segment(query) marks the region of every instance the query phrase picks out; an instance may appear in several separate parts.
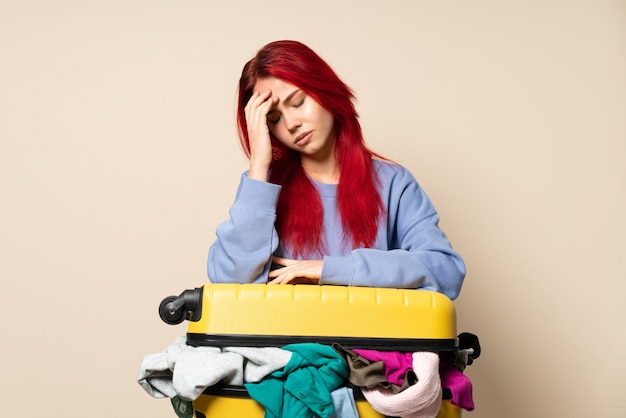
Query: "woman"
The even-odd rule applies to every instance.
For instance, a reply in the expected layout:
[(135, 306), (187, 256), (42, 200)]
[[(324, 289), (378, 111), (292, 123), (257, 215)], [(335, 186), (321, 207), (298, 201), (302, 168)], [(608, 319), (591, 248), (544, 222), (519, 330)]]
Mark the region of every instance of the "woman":
[(453, 299), (458, 296), (465, 274), (465, 265), (438, 226), (439, 218), (431, 202), (408, 170), (383, 158), (369, 150), (364, 143), (351, 89), (343, 83), (327, 63), (308, 47), (296, 41), (278, 41), (266, 45), (244, 66), (239, 86), (237, 118), (240, 140), (250, 162), (249, 170), (242, 175), (229, 220), (219, 225), (216, 232), (217, 238), (209, 250), (208, 275), (212, 283), (248, 283), (291, 284), (300, 283), (424, 289), (442, 292)]

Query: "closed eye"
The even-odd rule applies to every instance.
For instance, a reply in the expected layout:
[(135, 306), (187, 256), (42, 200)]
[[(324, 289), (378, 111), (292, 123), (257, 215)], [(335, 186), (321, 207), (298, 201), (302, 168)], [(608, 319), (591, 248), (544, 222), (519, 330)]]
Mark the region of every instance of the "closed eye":
[(279, 122), (281, 118), (281, 114), (278, 112), (272, 112), (267, 116), (267, 120), (269, 124), (275, 125)]
[[(286, 97), (284, 102), (294, 108), (298, 108), (303, 105), (307, 96), (302, 90), (297, 89), (292, 92)], [(277, 109), (267, 114), (267, 120), (271, 125), (275, 125), (279, 122), (281, 118), (281, 114)]]

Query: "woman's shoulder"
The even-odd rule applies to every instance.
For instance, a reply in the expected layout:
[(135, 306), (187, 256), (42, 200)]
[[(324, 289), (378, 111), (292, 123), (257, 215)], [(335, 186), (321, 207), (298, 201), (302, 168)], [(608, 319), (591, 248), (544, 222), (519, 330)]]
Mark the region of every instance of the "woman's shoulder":
[(382, 160), (375, 157), (372, 161), (375, 170), (381, 182), (385, 183), (390, 182), (414, 182), (416, 181), (412, 173), (405, 167), (395, 162), (387, 160)]
[(385, 160), (373, 160), (374, 166), (379, 178), (379, 189), (384, 201), (391, 205), (410, 207), (417, 211), (425, 210), (429, 213), (433, 212), (432, 204), (421, 186), (410, 170), (403, 166), (394, 162)]

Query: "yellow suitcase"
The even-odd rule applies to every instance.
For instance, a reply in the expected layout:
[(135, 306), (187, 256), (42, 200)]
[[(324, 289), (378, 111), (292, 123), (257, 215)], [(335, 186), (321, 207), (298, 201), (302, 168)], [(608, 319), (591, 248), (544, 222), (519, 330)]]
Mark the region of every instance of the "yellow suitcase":
[[(184, 291), (181, 295), (164, 298), (159, 308), (160, 317), (168, 324), (177, 324), (188, 319), (187, 344), (195, 346), (239, 346), (280, 347), (287, 344), (300, 343), (340, 344), (347, 348), (374, 349), (384, 351), (418, 351), (451, 352), (458, 349), (455, 308), (451, 300), (441, 293), (419, 290), (335, 286), (242, 284), (208, 284), (199, 288)], [(244, 387), (211, 387), (193, 403), (196, 418), (214, 417), (225, 418), (252, 418), (265, 416), (263, 407), (248, 396)], [(361, 418), (382, 418), (357, 391), (355, 393), (356, 407)], [(437, 418), (459, 418), (462, 410), (444, 399)]]

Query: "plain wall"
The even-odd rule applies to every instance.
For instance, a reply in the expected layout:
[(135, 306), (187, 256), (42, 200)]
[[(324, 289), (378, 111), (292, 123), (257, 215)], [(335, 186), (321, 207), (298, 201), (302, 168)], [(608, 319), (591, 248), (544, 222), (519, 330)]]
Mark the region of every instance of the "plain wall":
[(98, 417), (173, 417), (168, 400), (153, 400), (135, 381), (142, 355), (162, 351), (186, 326), (169, 327), (159, 320), (157, 306), (164, 297), (206, 283), (205, 259), (217, 225), (226, 218), (245, 160), (236, 139), (234, 120), (235, 89), (242, 65), (265, 43), (278, 39), (300, 39), (321, 54), (355, 90), (366, 140), (375, 150), (410, 168), (439, 209), (442, 227), (466, 261), (469, 273), (457, 305), (460, 330), (477, 333), (484, 353), (467, 371), (473, 382), (476, 410), (466, 416), (486, 418), (569, 417), (626, 417), (626, 343), (624, 297), (626, 289), (626, 2), (614, 0), (546, 1), (240, 1), (88, 1), (0, 0), (0, 228), (3, 376), (0, 382), (3, 416)]

